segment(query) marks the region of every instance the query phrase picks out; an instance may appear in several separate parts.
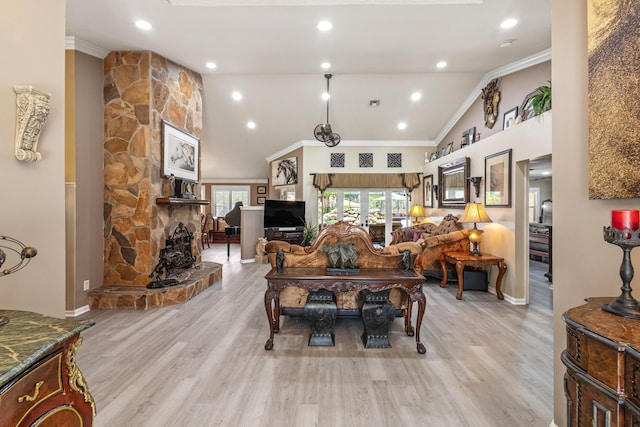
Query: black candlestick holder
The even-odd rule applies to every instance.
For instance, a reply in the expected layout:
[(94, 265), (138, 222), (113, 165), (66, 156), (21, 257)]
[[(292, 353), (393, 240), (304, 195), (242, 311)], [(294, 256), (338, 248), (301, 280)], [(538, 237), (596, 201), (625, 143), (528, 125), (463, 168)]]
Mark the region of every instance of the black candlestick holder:
[(633, 248), (640, 245), (640, 230), (633, 231), (629, 229), (619, 229), (611, 227), (604, 227), (603, 234), (605, 241), (619, 246), (623, 251), (623, 259), (620, 268), (620, 276), (622, 280), (621, 294), (612, 302), (608, 304), (603, 304), (602, 309), (613, 314), (630, 318), (640, 319), (640, 304), (632, 297), (632, 289), (630, 285), (632, 279), (634, 275), (634, 271), (631, 259), (631, 252)]

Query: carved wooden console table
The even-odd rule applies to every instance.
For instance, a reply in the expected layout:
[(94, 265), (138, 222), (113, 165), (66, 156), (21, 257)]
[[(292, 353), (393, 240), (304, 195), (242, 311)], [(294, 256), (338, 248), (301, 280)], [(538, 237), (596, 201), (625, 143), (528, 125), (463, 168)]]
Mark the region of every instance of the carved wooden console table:
[[(274, 333), (279, 332), (279, 320), (280, 316), (279, 297), (280, 291), (289, 286), (296, 286), (310, 291), (327, 290), (333, 292), (346, 292), (351, 290), (378, 292), (395, 288), (402, 290), (409, 296), (409, 304), (418, 303), (418, 310), (415, 334), (418, 353), (422, 354), (426, 352), (425, 346), (420, 342), (420, 331), (425, 309), (426, 299), (422, 286), (425, 278), (414, 270), (392, 269), (388, 268), (360, 269), (359, 274), (328, 274), (326, 267), (296, 267), (294, 268), (284, 268), (280, 271), (274, 268), (265, 276), (267, 280), (267, 289), (265, 293), (265, 306), (270, 328), (270, 336), (265, 345), (265, 350), (271, 350), (273, 346)], [(415, 335), (411, 323), (411, 315), (405, 317), (405, 332), (410, 336)]]
[(2, 314), (10, 319), (9, 323), (0, 327), (0, 426), (92, 426), (95, 410), (95, 404), (82, 374), (76, 364), (76, 351), (81, 343), (80, 332), (95, 324), (91, 321), (82, 322), (52, 318), (31, 312), (2, 310)]

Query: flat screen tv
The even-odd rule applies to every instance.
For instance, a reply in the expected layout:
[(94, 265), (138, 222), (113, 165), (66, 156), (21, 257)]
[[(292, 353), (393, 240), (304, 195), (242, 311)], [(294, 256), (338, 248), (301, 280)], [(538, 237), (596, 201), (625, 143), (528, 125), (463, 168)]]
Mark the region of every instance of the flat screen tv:
[(304, 225), (303, 219), (305, 218), (305, 202), (303, 201), (266, 200), (264, 206), (264, 228), (280, 228), (303, 227)]

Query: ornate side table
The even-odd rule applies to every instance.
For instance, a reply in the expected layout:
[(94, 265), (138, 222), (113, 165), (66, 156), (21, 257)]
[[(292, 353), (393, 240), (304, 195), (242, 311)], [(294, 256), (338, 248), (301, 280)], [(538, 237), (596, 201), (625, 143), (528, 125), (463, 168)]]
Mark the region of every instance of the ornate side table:
[(504, 298), (501, 288), (502, 279), (506, 270), (506, 265), (503, 258), (486, 253), (479, 256), (472, 255), (468, 252), (445, 252), (441, 255), (440, 262), (443, 273), (443, 278), (439, 286), (445, 288), (447, 280), (447, 271), (446, 264), (447, 262), (455, 265), (458, 279), (458, 291), (456, 295), (456, 299), (461, 300), (464, 286), (463, 277), (464, 266), (468, 266), (480, 268), (488, 267), (496, 265), (499, 270), (495, 286), (497, 298), (502, 301)]

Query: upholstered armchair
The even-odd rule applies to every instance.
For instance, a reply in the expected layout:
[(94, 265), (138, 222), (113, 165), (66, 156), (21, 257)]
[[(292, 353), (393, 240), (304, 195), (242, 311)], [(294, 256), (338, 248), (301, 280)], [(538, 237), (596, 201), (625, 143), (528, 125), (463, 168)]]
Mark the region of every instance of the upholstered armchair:
[[(449, 214), (443, 218), (440, 224), (430, 223), (420, 224), (414, 227), (405, 227), (397, 229), (392, 232), (393, 239), (391, 244), (397, 246), (412, 242), (419, 244), (422, 250), (417, 261), (416, 271), (421, 267), (424, 276), (442, 279), (442, 273), (441, 266), (439, 261), (442, 253), (446, 251), (470, 251), (469, 231), (463, 229), (456, 216)], [(455, 278), (457, 274), (453, 273), (447, 276)]]

